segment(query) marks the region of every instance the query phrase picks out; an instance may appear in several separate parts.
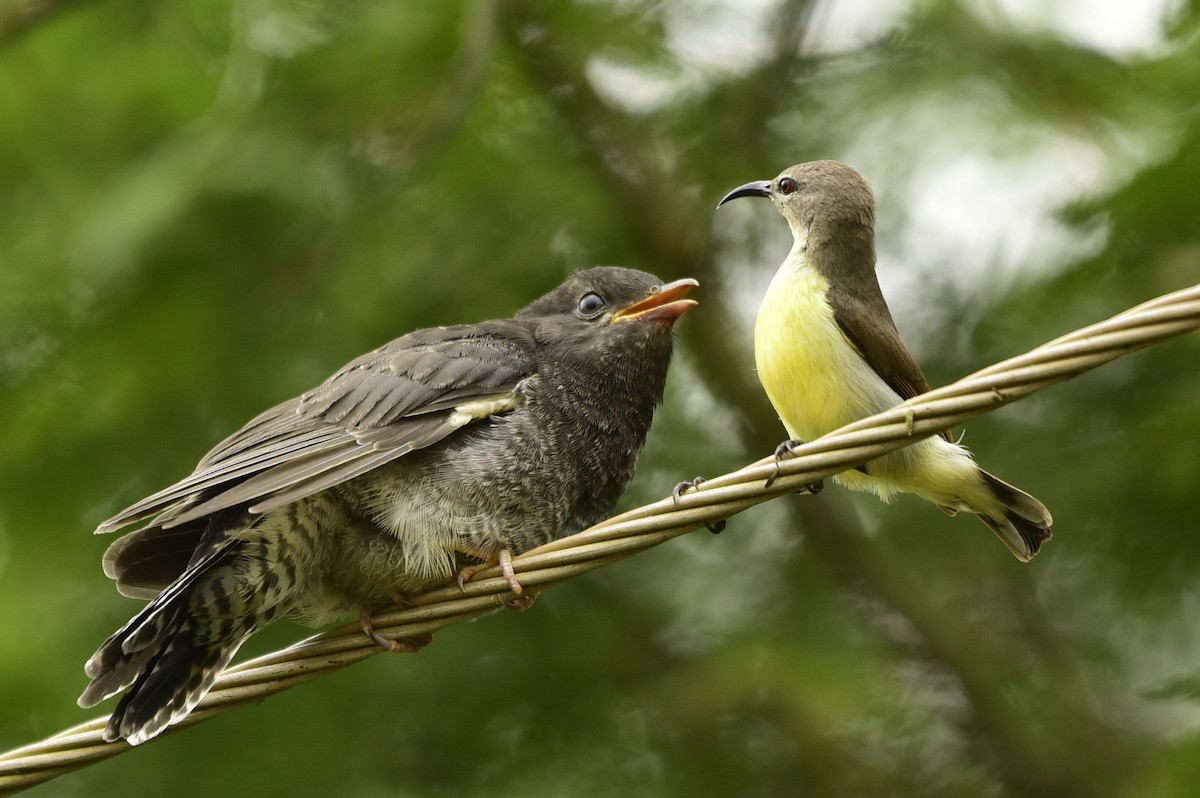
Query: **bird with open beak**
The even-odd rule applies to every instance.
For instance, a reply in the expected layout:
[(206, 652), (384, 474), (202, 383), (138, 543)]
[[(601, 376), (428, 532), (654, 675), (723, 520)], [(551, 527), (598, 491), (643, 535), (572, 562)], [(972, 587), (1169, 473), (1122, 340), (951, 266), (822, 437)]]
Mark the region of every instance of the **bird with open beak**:
[(428, 585), (452, 579), (465, 563), (501, 563), (514, 593), (522, 590), (511, 567), (511, 555), (586, 528), (608, 516), (631, 477), (663, 391), (672, 351), (672, 325), (697, 303), (685, 297), (698, 283), (687, 278), (665, 285), (653, 275), (623, 268), (599, 267), (580, 272), (509, 319), (418, 330), (357, 358), (316, 388), (258, 416), (204, 457), (191, 475), (101, 523), (101, 533), (144, 521), (147, 525), (113, 542), (104, 556), (104, 571), (125, 595), (152, 600), (131, 621), (107, 639), (85, 665), (91, 681), (78, 702), (89, 707), (125, 689), (105, 731), (106, 739), (141, 743), (189, 714), (246, 638), (281, 616), (321, 623), (358, 612), (365, 632), (393, 651), (416, 650), (429, 639), (388, 641), (373, 630), (370, 613)]

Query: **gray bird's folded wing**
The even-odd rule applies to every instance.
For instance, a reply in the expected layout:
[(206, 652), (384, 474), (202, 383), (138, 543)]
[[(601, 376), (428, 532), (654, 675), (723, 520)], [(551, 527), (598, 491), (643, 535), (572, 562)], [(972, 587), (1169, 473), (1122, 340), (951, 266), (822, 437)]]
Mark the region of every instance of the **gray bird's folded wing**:
[(532, 341), (524, 324), (510, 319), (475, 325), (427, 329), (411, 333), (351, 362), (314, 390), (265, 412), (213, 449), (187, 478), (137, 503), (102, 524), (97, 531), (106, 532), (147, 519), (164, 531), (234, 507), (259, 513), (308, 496), (439, 441), (475, 421), (514, 409), (522, 401), (516, 387), (533, 370)]

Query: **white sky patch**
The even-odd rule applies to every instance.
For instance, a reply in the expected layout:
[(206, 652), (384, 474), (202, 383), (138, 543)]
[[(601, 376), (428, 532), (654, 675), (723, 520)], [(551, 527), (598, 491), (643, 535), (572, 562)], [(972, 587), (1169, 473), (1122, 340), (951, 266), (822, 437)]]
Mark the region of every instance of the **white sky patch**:
[(308, 51), (328, 40), (332, 33), (318, 20), (317, 7), (297, 3), (272, 6), (268, 11), (255, 13), (250, 17), (246, 38), (252, 49), (278, 58), (291, 58)]
[[(652, 71), (599, 56), (590, 60), (586, 74), (594, 87), (608, 103), (634, 114), (655, 112), (691, 89), (698, 89), (715, 76), (744, 73), (770, 55), (773, 20), (780, 0), (688, 0), (665, 7), (666, 48), (675, 58), (675, 68)], [(1119, 58), (1150, 52), (1164, 45), (1163, 26), (1177, 10), (1179, 0), (969, 0), (975, 12), (988, 24), (1027, 33), (1059, 35), (1068, 41)], [(852, 52), (880, 39), (902, 25), (913, 4), (896, 0), (825, 0), (815, 10), (804, 41), (798, 45), (808, 53), (826, 55)]]
[(878, 40), (900, 24), (911, 8), (910, 3), (891, 0), (857, 0), (853, 3), (842, 0), (825, 0), (815, 11), (803, 43), (805, 53), (828, 55), (855, 51)]
[[(1071, 138), (1044, 140), (1024, 158), (997, 158), (971, 150), (935, 150), (939, 157), (918, 165), (911, 182), (888, 201), (902, 203), (908, 219), (896, 236), (879, 241), (880, 279), (888, 296), (903, 297), (904, 304), (918, 304), (921, 287), (936, 269), (940, 278), (967, 292), (979, 282), (1006, 284), (1022, 273), (1050, 271), (1093, 252), (1103, 244), (1103, 231), (1084, 231), (1064, 225), (1055, 214), (1067, 201), (1097, 191), (1109, 178), (1104, 154)], [(889, 292), (888, 284), (902, 283)], [(886, 205), (878, 213), (889, 214)]]
[[(1019, 33), (1055, 34), (1076, 45), (1091, 48), (1117, 58), (1151, 51), (1163, 44), (1163, 24), (1176, 11), (1179, 0), (972, 0), (969, 5), (988, 24), (1013, 28)], [(881, 38), (900, 24), (912, 8), (913, 3), (894, 0), (871, 0), (865, 1), (825, 0), (817, 9), (804, 44), (807, 53), (831, 54), (853, 51)]]
[(769, 50), (770, 38), (767, 28), (771, 14), (778, 5), (777, 0), (692, 0), (666, 6), (667, 47), (683, 64), (701, 71), (741, 72), (758, 64)]
[(990, 23), (1014, 27), (1019, 31), (1057, 34), (1076, 45), (1091, 48), (1118, 58), (1153, 51), (1164, 43), (1163, 25), (1177, 9), (1178, 0), (1033, 0), (973, 0), (972, 4), (981, 17)]
[(777, 4), (777, 0), (691, 0), (668, 5), (664, 10), (667, 50), (675, 59), (675, 68), (656, 71), (613, 60), (601, 54), (590, 59), (587, 65), (587, 78), (594, 88), (610, 105), (634, 114), (645, 114), (659, 110), (686, 92), (704, 87), (713, 76), (742, 73), (756, 66), (771, 49), (767, 27), (770, 13)]
[(655, 112), (668, 104), (686, 89), (687, 82), (680, 75), (656, 74), (640, 67), (622, 63), (603, 56), (596, 56), (589, 59), (586, 66), (587, 80), (608, 105), (632, 114), (647, 114)]

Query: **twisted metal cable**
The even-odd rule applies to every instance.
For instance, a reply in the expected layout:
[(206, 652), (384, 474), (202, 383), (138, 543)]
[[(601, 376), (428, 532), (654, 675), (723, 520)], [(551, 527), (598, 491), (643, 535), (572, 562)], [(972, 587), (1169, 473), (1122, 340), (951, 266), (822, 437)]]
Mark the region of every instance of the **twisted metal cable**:
[[(847, 426), (795, 449), (795, 456), (777, 463), (772, 456), (705, 482), (679, 496), (666, 498), (610, 518), (580, 533), (551, 542), (512, 559), (519, 580), (531, 593), (626, 557), (868, 461), (1123, 356), (1200, 327), (1200, 284), (1139, 305), (1107, 320), (1082, 329)], [(384, 650), (365, 636), (357, 624), (349, 624), (311, 637), (282, 650), (236, 665), (223, 672), (195, 710), (166, 734), (378, 654)], [(400, 639), (429, 634), (449, 625), (501, 610), (513, 596), (497, 567), (482, 571), (460, 591), (456, 586), (440, 587), (410, 598), (411, 606), (374, 616), (375, 628), (385, 637)], [(102, 716), (39, 742), (0, 754), (0, 795), (11, 794), (130, 749), (124, 741), (108, 743), (100, 737), (108, 719)], [(777, 478), (767, 490), (766, 480), (777, 473)]]

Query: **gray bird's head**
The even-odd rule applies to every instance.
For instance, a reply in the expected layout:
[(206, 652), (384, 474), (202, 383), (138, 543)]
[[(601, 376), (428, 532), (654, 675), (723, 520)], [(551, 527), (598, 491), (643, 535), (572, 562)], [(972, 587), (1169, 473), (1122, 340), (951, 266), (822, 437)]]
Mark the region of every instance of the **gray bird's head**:
[[(574, 273), (562, 285), (522, 309), (516, 317), (530, 324), (531, 333), (544, 347), (545, 356), (562, 369), (614, 396), (630, 391), (652, 397), (650, 408), (660, 400), (672, 349), (672, 325), (697, 302), (683, 297), (699, 283), (689, 278), (665, 284), (652, 274), (618, 267), (598, 267)], [(628, 392), (620, 399), (633, 401)]]
[[(673, 347), (672, 324), (698, 303), (683, 297), (699, 283), (689, 278), (665, 284), (654, 275), (618, 267), (598, 267), (575, 273), (562, 285), (521, 310), (515, 320), (526, 323), (538, 346), (536, 350), (543, 387), (538, 401), (570, 405), (570, 417), (583, 422), (586, 430), (577, 444), (599, 451), (621, 450), (627, 454), (620, 468), (606, 470), (607, 477), (621, 477), (611, 484), (620, 486), (610, 498), (613, 502), (631, 475), (652, 420), (655, 408), (662, 402)], [(603, 434), (605, 441), (592, 441), (588, 435)], [(589, 518), (592, 523), (603, 515)]]
[(604, 266), (577, 272), (557, 288), (527, 306), (517, 314), (517, 318), (540, 321), (539, 328), (547, 339), (601, 340), (667, 334), (676, 320), (698, 303), (685, 297), (699, 282), (689, 278), (666, 284), (653, 275), (632, 269)]
[(835, 257), (840, 261), (848, 258), (874, 266), (874, 227), (875, 205), (873, 194), (865, 179), (854, 169), (838, 161), (823, 160), (803, 163), (789, 167), (773, 180), (748, 183), (731, 191), (718, 203), (718, 207), (734, 199), (745, 197), (768, 197), (788, 222), (798, 243), (819, 259), (822, 254)]

